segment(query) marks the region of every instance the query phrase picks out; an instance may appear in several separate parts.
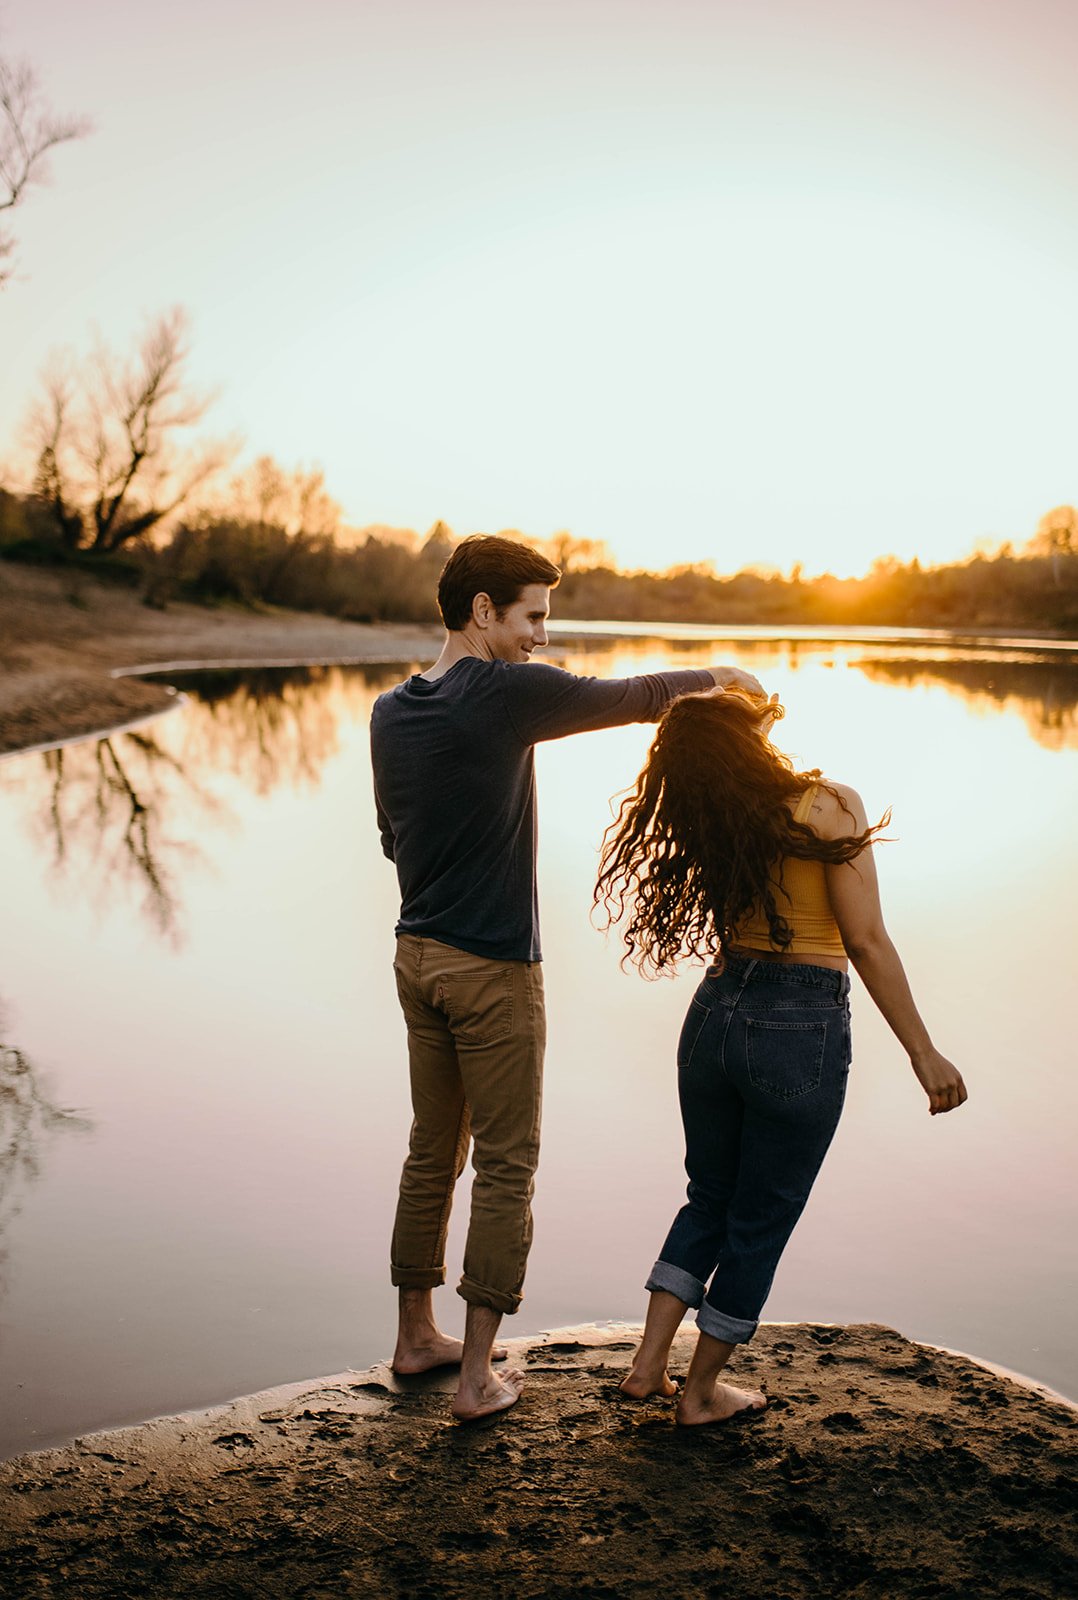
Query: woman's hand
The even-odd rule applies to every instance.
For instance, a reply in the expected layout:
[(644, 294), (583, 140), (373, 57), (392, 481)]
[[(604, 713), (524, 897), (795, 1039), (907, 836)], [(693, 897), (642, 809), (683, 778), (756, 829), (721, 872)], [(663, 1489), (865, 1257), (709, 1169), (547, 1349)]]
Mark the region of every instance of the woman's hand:
[(955, 1109), (964, 1103), (968, 1097), (962, 1076), (954, 1065), (932, 1047), (928, 1051), (910, 1056), (914, 1072), (929, 1098), (930, 1114), (934, 1115)]

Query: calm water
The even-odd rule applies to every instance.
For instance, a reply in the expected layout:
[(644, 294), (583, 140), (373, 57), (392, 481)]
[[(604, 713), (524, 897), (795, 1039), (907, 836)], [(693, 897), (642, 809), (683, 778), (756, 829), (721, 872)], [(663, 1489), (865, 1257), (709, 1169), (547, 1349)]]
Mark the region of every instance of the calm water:
[[(186, 681), (187, 704), (136, 731), (0, 763), (0, 1040), (0, 1455), (62, 1440), (92, 1428), (217, 1401), (270, 1384), (372, 1363), (390, 1350), (395, 1302), (386, 1273), (387, 1242), (408, 1121), (403, 1039), (390, 970), (396, 882), (376, 843), (367, 748), (369, 706), (404, 670), (376, 667), (215, 675)], [(779, 739), (797, 760), (861, 788), (871, 815), (894, 806), (893, 842), (878, 851), (887, 918), (938, 1044), (963, 1066), (972, 1098), (961, 1113), (932, 1120), (903, 1055), (854, 982), (855, 1063), (844, 1123), (766, 1308), (769, 1319), (872, 1320), (1000, 1362), (1078, 1396), (1073, 1243), (1078, 1227), (1073, 1167), (1078, 1085), (1073, 1046), (1073, 923), (1077, 886), (1078, 653), (948, 649), (944, 644), (742, 640), (734, 645), (640, 637), (551, 647), (550, 658), (603, 675), (737, 658), (787, 702)], [(673, 1048), (695, 973), (652, 985), (618, 970), (618, 949), (588, 925), (592, 873), (611, 795), (636, 774), (650, 731), (636, 726), (540, 747), (541, 888), (550, 1026), (544, 1148), (526, 1300), (510, 1331), (644, 1313), (641, 1285), (683, 1191)], [(441, 1294), (447, 1326), (459, 1330), (464, 1306), (449, 1287)], [(451, 1241), (451, 1284), (460, 1261), (460, 1214)]]

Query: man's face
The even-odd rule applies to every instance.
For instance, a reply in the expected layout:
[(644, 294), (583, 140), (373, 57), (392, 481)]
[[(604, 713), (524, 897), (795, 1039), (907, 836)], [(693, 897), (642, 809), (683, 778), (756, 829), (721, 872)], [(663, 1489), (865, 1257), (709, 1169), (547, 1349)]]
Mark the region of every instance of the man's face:
[(548, 642), (545, 623), (549, 614), (550, 587), (538, 583), (525, 586), (516, 601), (507, 607), (501, 619), (494, 617), (487, 630), (486, 637), (494, 659), (515, 663), (526, 662), (534, 649), (545, 646)]

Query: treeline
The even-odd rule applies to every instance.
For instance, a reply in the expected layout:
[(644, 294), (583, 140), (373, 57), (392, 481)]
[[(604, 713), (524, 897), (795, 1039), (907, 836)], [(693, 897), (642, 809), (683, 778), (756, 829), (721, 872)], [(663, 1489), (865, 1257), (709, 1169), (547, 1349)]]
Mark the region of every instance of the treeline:
[(926, 568), (917, 561), (878, 560), (864, 577), (843, 579), (828, 574), (810, 579), (744, 571), (725, 578), (699, 568), (675, 569), (665, 573), (622, 573), (606, 568), (568, 572), (559, 589), (558, 611), (560, 616), (724, 624), (771, 624), (881, 626), (954, 629), (1009, 628), (1072, 632), (1078, 629), (1078, 555), (1072, 552), (1016, 553), (1006, 548), (993, 556), (979, 556), (960, 564)]
[[(264, 460), (251, 470), (262, 479), (262, 505), (252, 504), (252, 475), (235, 483), (230, 506), (187, 515), (156, 543), (136, 542), (105, 555), (64, 541), (44, 497), (0, 492), (0, 556), (80, 567), (139, 587), (147, 604), (163, 608), (173, 599), (275, 606), (370, 622), (436, 622), (434, 594), (439, 572), (455, 541), (448, 527), (439, 522), (425, 538), (390, 529), (347, 534), (312, 475), (285, 473)], [(1078, 557), (1071, 537), (1047, 537), (1043, 528), (1021, 553), (1008, 548), (958, 564), (925, 568), (915, 561), (879, 560), (860, 578), (784, 576), (748, 570), (722, 577), (702, 566), (626, 574), (596, 556), (596, 548), (563, 535), (551, 541), (530, 540), (564, 568), (556, 607), (559, 618), (739, 624), (864, 625), (960, 629), (1011, 628), (1073, 632), (1078, 629)], [(276, 484), (276, 497), (266, 494), (266, 483)]]
[[(625, 574), (607, 563), (588, 564), (592, 549), (562, 538), (535, 542), (564, 568), (556, 608), (560, 618), (690, 622), (705, 624), (803, 624), (951, 628), (1016, 628), (1072, 632), (1078, 629), (1078, 554), (1066, 544), (999, 553), (937, 568), (882, 559), (860, 578), (783, 576), (747, 570), (725, 578), (701, 566)], [(0, 556), (83, 568), (139, 587), (147, 604), (164, 608), (172, 599), (277, 606), (369, 622), (436, 622), (434, 592), (438, 575), (455, 539), (441, 522), (426, 537), (383, 531), (345, 535), (330, 515), (328, 526), (287, 525), (281, 502), (279, 518), (246, 514), (238, 504), (226, 513), (201, 512), (179, 521), (167, 539), (103, 554), (64, 542), (43, 499), (0, 491)]]
[[(424, 537), (403, 529), (348, 530), (316, 467), (287, 468), (265, 455), (224, 482), (239, 441), (191, 438), (211, 398), (193, 391), (186, 376), (189, 353), (187, 317), (177, 308), (149, 319), (127, 355), (101, 347), (80, 364), (50, 367), (28, 417), (29, 459), (21, 492), (0, 489), (0, 555), (81, 568), (139, 586), (147, 604), (162, 608), (175, 599), (292, 608), (370, 622), (436, 622), (435, 586), (455, 536), (440, 522)], [(784, 576), (750, 569), (722, 577), (706, 564), (631, 574), (617, 570), (604, 546), (561, 533), (548, 540), (528, 539), (564, 571), (556, 608), (561, 618), (769, 625), (805, 624), (1075, 631), (1078, 627), (1078, 510), (1062, 505), (1047, 513), (1027, 546), (937, 568), (883, 558), (862, 578)]]
[(160, 610), (176, 599), (206, 604), (235, 603), (246, 607), (267, 606), (322, 613), (361, 622), (430, 622), (439, 618), (434, 597), (439, 573), (453, 545), (452, 536), (439, 525), (423, 541), (386, 533), (350, 535), (230, 514), (197, 513), (180, 521), (165, 540), (132, 543), (108, 553), (58, 539), (48, 506), (35, 496), (19, 496), (0, 488), (0, 558), (84, 572), (139, 589), (146, 604)]

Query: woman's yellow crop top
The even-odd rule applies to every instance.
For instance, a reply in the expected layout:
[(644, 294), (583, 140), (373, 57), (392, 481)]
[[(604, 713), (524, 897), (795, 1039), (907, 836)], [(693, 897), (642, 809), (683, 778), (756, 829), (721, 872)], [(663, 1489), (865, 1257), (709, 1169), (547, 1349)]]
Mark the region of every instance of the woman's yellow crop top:
[[(793, 941), (785, 948), (787, 953), (799, 955), (823, 954), (842, 957), (846, 954), (827, 891), (824, 864), (818, 861), (786, 857), (782, 862), (781, 882), (777, 871), (771, 877), (776, 907), (793, 929)], [(766, 916), (758, 904), (735, 931), (734, 941), (737, 945), (755, 950), (774, 952)], [(812, 785), (803, 794), (793, 814), (795, 821), (807, 822), (819, 785)]]

